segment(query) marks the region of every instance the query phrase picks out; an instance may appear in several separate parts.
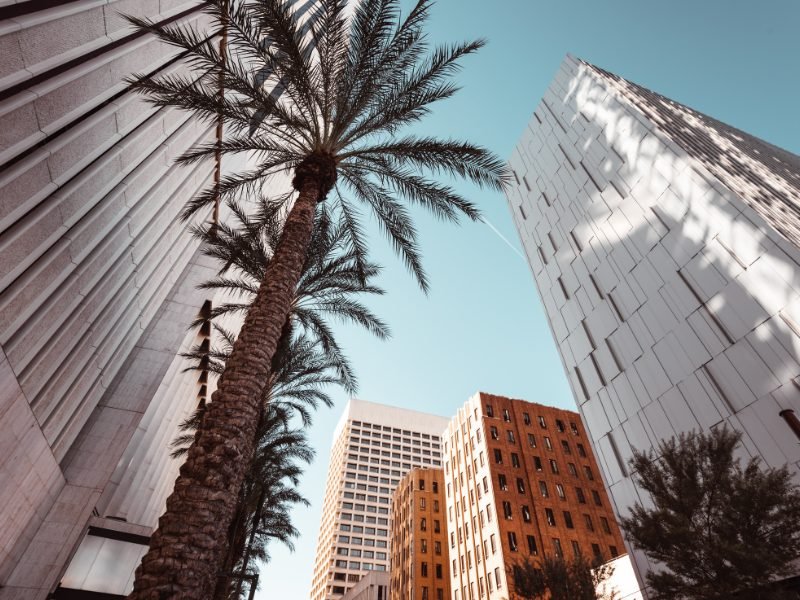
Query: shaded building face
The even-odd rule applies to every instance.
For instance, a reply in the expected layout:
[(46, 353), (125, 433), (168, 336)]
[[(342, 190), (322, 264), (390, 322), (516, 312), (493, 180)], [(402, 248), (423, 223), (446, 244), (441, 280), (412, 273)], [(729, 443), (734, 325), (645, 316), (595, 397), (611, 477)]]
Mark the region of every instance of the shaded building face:
[(453, 600), (471, 600), (508, 598), (514, 595), (511, 573), (518, 562), (546, 554), (570, 558), (578, 554), (606, 561), (624, 552), (623, 542), (584, 428), (577, 413), (504, 397), (480, 393), (469, 400), (450, 423), (444, 441), (445, 489), (452, 596)]
[[(800, 158), (700, 113), (582, 61), (566, 57), (509, 161), (515, 176), (508, 201), (558, 349), (617, 513), (622, 515), (643, 498), (626, 467), (634, 449), (657, 449), (660, 441), (691, 430), (707, 431), (724, 423), (744, 434), (740, 452), (743, 457), (758, 456), (768, 466), (797, 468), (800, 452), (795, 414), (800, 410), (796, 379), (800, 372), (800, 221)], [(641, 578), (652, 567), (643, 554), (631, 549)]]
[(450, 598), (450, 583), (448, 562), (447, 531), (444, 491), (444, 472), (440, 469), (417, 469), (409, 472), (400, 482), (393, 496), (392, 509), (392, 528), (390, 590), (390, 600), (444, 600)]

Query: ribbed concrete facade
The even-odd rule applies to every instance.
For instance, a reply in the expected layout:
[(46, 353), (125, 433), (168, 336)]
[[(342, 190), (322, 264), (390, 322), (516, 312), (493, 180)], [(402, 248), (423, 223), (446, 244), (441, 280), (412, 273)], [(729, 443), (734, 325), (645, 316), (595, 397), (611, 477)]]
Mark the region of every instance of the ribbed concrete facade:
[(173, 159), (195, 142), (214, 140), (214, 127), (193, 121), (183, 112), (151, 109), (123, 80), (133, 73), (163, 73), (181, 69), (173, 50), (132, 31), (117, 13), (130, 13), (161, 21), (201, 23), (194, 3), (180, 0), (79, 1), (2, 3), (0, 13), (0, 329), (0, 598), (43, 598), (56, 587), (90, 524), (101, 542), (109, 530), (146, 542), (174, 479), (176, 466), (166, 455), (178, 421), (196, 406), (201, 388), (197, 373), (185, 373), (175, 354), (201, 339), (199, 332), (187, 332), (188, 323), (198, 315), (206, 299), (195, 287), (212, 273), (178, 216), (183, 202), (213, 179), (214, 164), (205, 163), (189, 168), (175, 168)]
[(311, 600), (338, 600), (371, 571), (389, 571), (390, 519), (392, 495), (401, 478), (411, 469), (417, 467), (441, 467), (441, 434), (447, 423), (447, 419), (426, 413), (354, 399), (349, 402), (336, 428), (331, 451), (318, 540), (311, 593)]
[[(626, 467), (632, 448), (647, 449), (680, 432), (710, 429), (725, 423), (744, 433), (741, 454), (761, 457), (767, 465), (800, 470), (800, 445), (789, 424), (795, 411), (800, 411), (800, 220), (800, 158), (570, 56), (563, 63), (510, 160), (517, 182), (507, 197), (559, 351), (618, 515), (624, 515), (634, 502), (643, 500)], [(634, 552), (640, 577), (652, 567), (641, 553)]]

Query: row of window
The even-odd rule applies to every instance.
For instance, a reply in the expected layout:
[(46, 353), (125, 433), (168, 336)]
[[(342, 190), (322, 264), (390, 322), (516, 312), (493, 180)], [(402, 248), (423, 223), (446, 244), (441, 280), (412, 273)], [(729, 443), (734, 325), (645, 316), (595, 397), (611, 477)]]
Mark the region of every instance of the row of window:
[(348, 492), (343, 492), (343, 498), (351, 500), (357, 500), (376, 503), (387, 504), (391, 502), (390, 498), (385, 496), (379, 497), (375, 495), (367, 495), (367, 494)]
[[(376, 528), (356, 525), (352, 525), (345, 523), (340, 523), (340, 531), (371, 535), (376, 535)], [(377, 520), (378, 524), (384, 525), (388, 525), (388, 520), (384, 518), (378, 518)], [(367, 517), (368, 521), (367, 522), (375, 523), (376, 520), (368, 520), (370, 519), (375, 519), (371, 517)]]
[[(371, 434), (367, 431), (360, 433), (357, 431), (353, 431), (349, 439), (352, 442), (367, 444), (378, 445), (385, 443), (384, 440), (403, 444), (411, 446), (419, 446), (429, 448), (439, 449), (440, 444), (423, 441), (419, 439), (402, 439), (398, 436), (391, 436), (387, 434), (380, 435), (379, 433)], [(370, 437), (374, 439), (366, 439)]]
[[(487, 590), (490, 595), (493, 591), (493, 580), (497, 590), (501, 590), (503, 585), (502, 581), (500, 568), (495, 568), (493, 572), (489, 571), (486, 578), (486, 587), (484, 587), (484, 579), (481, 575), (478, 580), (478, 592), (481, 597), (485, 597)], [(474, 584), (470, 582), (469, 586), (463, 586), (459, 591), (458, 587), (454, 589), (454, 600), (474, 600)]]
[[(351, 424), (354, 429), (359, 427), (365, 430), (371, 429), (386, 432), (391, 432), (397, 434), (401, 434), (407, 437), (419, 438), (433, 440), (435, 441), (439, 439), (437, 435), (431, 435), (415, 431), (403, 430), (389, 426), (381, 425), (358, 421), (352, 421)], [(369, 431), (364, 431), (363, 434), (368, 435)], [(375, 435), (374, 431), (371, 435)]]
[[(527, 437), (528, 446), (531, 448), (538, 448), (536, 437), (534, 434), (528, 432)], [(551, 438), (548, 436), (542, 436), (544, 447), (551, 452), (554, 448)], [(571, 446), (567, 440), (560, 440), (561, 446), (564, 453), (568, 455), (572, 454)], [(500, 435), (498, 428), (494, 426), (490, 426), (490, 436), (492, 440), (500, 440)], [(576, 446), (577, 452), (580, 457), (586, 458), (587, 454), (584, 445), (577, 441)], [(514, 431), (510, 429), (506, 431), (506, 439), (511, 444), (516, 444), (516, 437)], [(480, 435), (478, 430), (478, 440), (480, 443)]]
[[(555, 419), (555, 429), (560, 433), (564, 433), (566, 429), (564, 422), (560, 419)], [(494, 410), (492, 404), (485, 404), (485, 413), (487, 417), (494, 418)], [(537, 419), (539, 426), (543, 429), (547, 429), (548, 427), (545, 417), (538, 415)], [(502, 409), (502, 417), (505, 422), (511, 422), (511, 415), (509, 409)], [(579, 431), (576, 423), (571, 421), (569, 424), (569, 428), (573, 435), (579, 435)], [(532, 422), (529, 413), (523, 411), (523, 421), (525, 425), (531, 425)], [(475, 409), (475, 415), (477, 420), (477, 409)]]
[[(357, 561), (335, 560), (335, 568), (343, 568), (357, 570), (365, 570), (386, 571), (387, 569), (386, 565), (382, 564), (375, 564)], [(345, 593), (343, 592), (333, 592), (336, 593)]]
[(337, 549), (337, 555), (361, 558), (361, 557), (365, 558), (383, 560), (387, 560), (387, 553), (383, 552), (379, 552), (349, 548), (340, 548)]

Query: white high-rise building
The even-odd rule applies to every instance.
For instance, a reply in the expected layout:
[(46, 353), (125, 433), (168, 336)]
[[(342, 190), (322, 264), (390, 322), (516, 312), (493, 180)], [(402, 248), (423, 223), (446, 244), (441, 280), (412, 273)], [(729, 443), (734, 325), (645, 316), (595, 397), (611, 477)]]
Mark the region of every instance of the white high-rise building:
[[(794, 413), (800, 405), (800, 158), (575, 58), (567, 57), (531, 120), (510, 161), (517, 182), (507, 197), (563, 363), (618, 515), (624, 515), (641, 497), (626, 467), (632, 448), (648, 449), (681, 432), (710, 429), (725, 423), (744, 434), (740, 452), (745, 456), (758, 456), (768, 465), (800, 470), (800, 427)], [(644, 555), (631, 548), (640, 577), (651, 567)]]
[(319, 534), (311, 593), (311, 600), (339, 599), (369, 571), (389, 571), (390, 519), (392, 492), (404, 474), (414, 467), (441, 467), (442, 446), (441, 435), (446, 428), (449, 419), (421, 412), (359, 400), (350, 400), (334, 432)]

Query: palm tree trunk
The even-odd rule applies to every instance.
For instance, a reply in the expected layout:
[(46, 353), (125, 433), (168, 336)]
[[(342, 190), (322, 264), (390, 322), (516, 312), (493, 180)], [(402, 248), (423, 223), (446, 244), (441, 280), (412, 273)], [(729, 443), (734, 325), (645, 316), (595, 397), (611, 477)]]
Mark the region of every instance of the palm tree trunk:
[(316, 204), (325, 197), (335, 181), (335, 164), (329, 156), (311, 155), (297, 167), (293, 184), (299, 194), (287, 218), (280, 241), (226, 364), (225, 370), (207, 408), (159, 523), (158, 529), (152, 535), (149, 549), (138, 568), (130, 600), (165, 600), (169, 599), (206, 600), (215, 588), (228, 530), (235, 511), (238, 494), (253, 456), (263, 390), (270, 372), (271, 361), (290, 310), (312, 233)]

